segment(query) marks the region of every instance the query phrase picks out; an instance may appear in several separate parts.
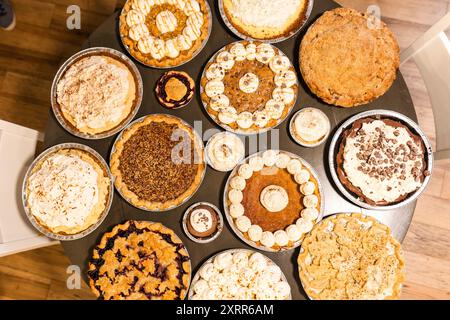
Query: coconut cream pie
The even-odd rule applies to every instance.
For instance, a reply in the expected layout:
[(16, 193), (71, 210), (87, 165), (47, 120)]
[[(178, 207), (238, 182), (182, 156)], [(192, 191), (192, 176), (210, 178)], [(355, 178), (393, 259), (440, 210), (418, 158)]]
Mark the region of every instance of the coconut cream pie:
[(343, 185), (351, 192), (355, 194), (363, 201), (371, 205), (380, 206), (397, 203), (405, 199), (422, 186), (425, 177), (430, 174), (425, 161), (425, 150), (423, 142), (420, 136), (412, 132), (407, 126), (400, 122), (389, 118), (373, 118), (369, 117), (355, 121), (352, 126), (343, 132), (337, 157), (337, 168), (338, 176)]
[(277, 38), (290, 36), (299, 29), (307, 18), (306, 13), (309, 0), (279, 0), (275, 1), (271, 0), (223, 0), (223, 6), (226, 17), (232, 26), (242, 34), (251, 38), (261, 40), (269, 40)]
[(225, 205), (235, 227), (245, 239), (249, 240), (258, 248), (273, 250), (285, 250), (298, 246), (305, 234), (309, 232), (320, 217), (321, 203), (320, 189), (316, 177), (300, 158), (282, 151), (268, 150), (252, 156), (238, 167), (229, 179)]
[(146, 65), (163, 68), (177, 66), (189, 60), (198, 53), (207, 39), (211, 20), (208, 3), (204, 0), (127, 0), (120, 16), (120, 34), (123, 42), (133, 57)]
[(300, 277), (304, 290), (310, 298), (317, 300), (372, 300), (395, 299), (399, 298), (402, 284), (404, 280), (404, 261), (399, 242), (392, 237), (390, 229), (373, 218), (356, 213), (351, 214), (339, 214), (326, 219), (317, 224), (304, 240), (298, 259)]
[(97, 55), (93, 55), (81, 59), (72, 64), (63, 75), (57, 84), (56, 91), (56, 101), (63, 117), (67, 121), (81, 133), (92, 135), (108, 131), (118, 126), (122, 121), (126, 119), (132, 110), (136, 97), (136, 84), (133, 75), (130, 70), (125, 64), (118, 60), (109, 56)]
[(286, 118), (296, 101), (298, 90), (298, 84), (295, 70), (290, 61), (280, 50), (269, 44), (259, 42), (239, 41), (230, 44), (221, 49), (206, 66), (201, 81), (202, 91), (201, 95), (202, 101), (208, 113), (216, 122), (227, 130), (250, 134), (273, 128)]
[(220, 132), (211, 137), (206, 146), (206, 153), (208, 164), (216, 170), (221, 171), (230, 171), (244, 158), (245, 154), (245, 147), (243, 142), (237, 135), (227, 132)]
[(106, 171), (98, 161), (89, 152), (79, 149), (73, 148), (61, 149), (42, 158), (31, 171), (26, 182), (26, 197), (25, 204), (27, 208), (41, 226), (54, 234), (69, 235), (80, 233), (96, 223), (106, 208), (109, 192), (110, 180)]

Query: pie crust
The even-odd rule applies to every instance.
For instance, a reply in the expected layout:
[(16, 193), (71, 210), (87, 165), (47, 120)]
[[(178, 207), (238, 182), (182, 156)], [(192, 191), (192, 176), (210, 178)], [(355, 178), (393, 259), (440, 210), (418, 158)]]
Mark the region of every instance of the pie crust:
[(399, 47), (394, 36), (385, 23), (368, 14), (362, 13), (350, 8), (339, 8), (326, 12), (312, 24), (303, 38), (300, 47), (300, 70), (306, 83), (311, 91), (327, 103), (343, 107), (351, 107), (369, 103), (384, 94), (391, 86), (396, 77), (396, 73), (399, 66)]
[[(47, 155), (39, 161), (31, 171), (26, 182), (26, 205), (29, 211), (38, 223), (42, 227), (52, 233), (62, 235), (74, 235), (86, 230), (97, 222), (105, 211), (109, 196), (109, 187), (111, 182), (109, 178), (108, 173), (101, 163), (88, 152), (80, 149), (72, 148), (64, 148)], [(39, 172), (43, 167), (46, 161), (53, 158), (56, 155), (74, 157), (79, 159), (92, 167), (97, 175), (98, 200), (90, 211), (86, 216), (82, 224), (71, 226), (60, 224), (55, 226), (51, 226), (38, 217), (34, 210), (33, 206), (30, 202), (31, 197), (34, 198), (46, 193), (46, 190), (36, 190), (36, 187), (32, 187), (31, 179), (33, 179), (33, 175)], [(61, 213), (67, 211), (64, 208), (65, 203), (61, 203), (62, 208), (57, 211)], [(76, 181), (73, 181), (73, 187), (76, 186)], [(67, 218), (64, 219), (70, 219), (69, 213), (67, 213)], [(64, 192), (69, 192), (69, 190), (64, 190)], [(47, 212), (47, 216), (49, 216), (50, 212)]]
[(144, 221), (129, 221), (114, 227), (111, 231), (104, 234), (99, 244), (94, 248), (92, 257), (89, 263), (87, 272), (91, 289), (99, 299), (112, 300), (151, 300), (155, 299), (170, 300), (184, 299), (188, 290), (191, 273), (190, 257), (183, 243), (173, 231), (159, 223)]
[(390, 229), (373, 218), (357, 213), (350, 214), (339, 214), (321, 221), (314, 228), (303, 241), (301, 250), (298, 259), (300, 278), (304, 289), (308, 296), (313, 300), (394, 299), (399, 298), (404, 277), (403, 271), (404, 261), (399, 242), (392, 237)]
[[(161, 114), (154, 114), (145, 117), (131, 124), (119, 137), (114, 146), (110, 162), (111, 172), (115, 179), (115, 186), (124, 198), (134, 206), (151, 211), (164, 211), (180, 205), (193, 195), (201, 184), (206, 169), (203, 145), (190, 126), (177, 117)], [(144, 143), (154, 143), (147, 138), (147, 142), (142, 141), (143, 145), (135, 145), (132, 154), (126, 154), (127, 157), (136, 156), (133, 167), (133, 175), (138, 176), (138, 180), (147, 186), (142, 192), (164, 192), (160, 190), (168, 190), (169, 194), (164, 194), (165, 201), (150, 200), (140, 196), (133, 189), (137, 186), (126, 184), (127, 177), (122, 173), (121, 164), (127, 162), (122, 159), (127, 143), (143, 128), (147, 127), (151, 128), (153, 124), (170, 129), (170, 127), (182, 130), (179, 135), (184, 138), (185, 133), (190, 140), (189, 146), (192, 150), (190, 159), (191, 163), (185, 164), (170, 163), (172, 154), (165, 154), (161, 148), (180, 143), (169, 138), (158, 141), (161, 145), (154, 149)], [(188, 171), (192, 173), (190, 185), (186, 185), (179, 174)], [(177, 170), (183, 170), (179, 172), (166, 172), (167, 168)], [(179, 188), (178, 183), (184, 184), (185, 190)], [(151, 154), (144, 154), (140, 151), (151, 152)], [(153, 158), (152, 162), (148, 162), (149, 157)], [(134, 166), (137, 164), (141, 165), (141, 167)], [(172, 148), (166, 152), (172, 152)]]
[[(189, 49), (177, 48), (180, 52), (177, 56), (172, 58), (166, 55), (162, 58), (158, 59), (152, 56), (150, 52), (143, 53), (138, 46), (138, 41), (132, 39), (129, 35), (130, 31), (130, 27), (127, 22), (127, 15), (133, 8), (133, 2), (142, 3), (136, 6), (150, 7), (148, 14), (144, 12), (145, 18), (144, 23), (149, 31), (149, 36), (159, 40), (160, 39), (164, 41), (174, 39), (179, 36), (184, 35), (183, 31), (186, 26), (186, 22), (188, 17), (183, 11), (180, 4), (185, 5), (192, 0), (161, 0), (156, 4), (150, 0), (128, 0), (125, 4), (119, 19), (119, 30), (122, 41), (132, 56), (140, 62), (148, 66), (159, 68), (166, 68), (178, 66), (192, 59), (202, 48), (209, 36), (209, 27), (212, 22), (211, 19), (209, 6), (205, 0), (194, 0), (199, 4), (200, 10), (203, 16), (203, 22), (198, 31), (199, 35), (192, 43)], [(173, 31), (161, 33), (156, 26), (156, 21), (158, 13), (170, 11), (177, 20), (177, 26)]]

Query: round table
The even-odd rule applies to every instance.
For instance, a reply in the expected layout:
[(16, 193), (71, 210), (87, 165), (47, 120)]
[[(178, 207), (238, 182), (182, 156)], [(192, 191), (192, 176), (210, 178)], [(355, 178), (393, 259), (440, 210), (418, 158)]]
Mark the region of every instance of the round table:
[[(300, 33), (288, 40), (276, 44), (294, 63), (300, 79), (299, 97), (292, 113), (276, 130), (257, 138), (270, 142), (273, 133), (279, 134), (279, 148), (298, 154), (311, 164), (317, 171), (323, 186), (325, 207), (324, 216), (341, 212), (359, 212), (373, 216), (390, 227), (398, 240), (402, 241), (410, 224), (415, 207), (415, 202), (394, 211), (372, 211), (359, 208), (348, 201), (337, 191), (337, 187), (332, 182), (327, 163), (328, 147), (327, 143), (315, 148), (305, 148), (296, 144), (289, 135), (287, 124), (295, 111), (306, 106), (319, 108), (327, 114), (334, 129), (345, 119), (357, 113), (373, 109), (390, 109), (400, 112), (413, 119), (417, 119), (409, 92), (400, 72), (388, 93), (368, 105), (354, 108), (343, 108), (333, 107), (323, 103), (310, 92), (300, 75), (298, 67), (298, 50), (300, 42), (309, 25), (325, 11), (340, 6), (331, 0), (316, 1), (307, 23)], [(238, 239), (227, 223), (219, 238), (209, 244), (198, 244), (188, 239), (182, 231), (181, 220), (185, 209), (195, 202), (204, 201), (211, 202), (223, 210), (222, 198), (224, 185), (229, 173), (217, 172), (208, 166), (205, 178), (200, 188), (188, 202), (178, 208), (165, 212), (156, 213), (143, 211), (130, 205), (116, 192), (110, 212), (99, 228), (89, 235), (79, 240), (63, 242), (64, 250), (73, 263), (81, 267), (84, 275), (94, 246), (98, 243), (104, 233), (115, 225), (130, 219), (157, 221), (173, 229), (183, 241), (189, 251), (192, 261), (193, 273), (209, 257), (216, 253), (229, 248), (250, 248)], [(136, 118), (153, 113), (167, 113), (180, 117), (192, 125), (195, 120), (201, 120), (202, 128), (195, 127), (201, 135), (211, 128), (219, 128), (204, 111), (198, 91), (196, 97), (187, 107), (177, 110), (168, 110), (162, 107), (155, 98), (154, 89), (157, 79), (166, 71), (147, 67), (135, 61), (143, 79), (144, 91), (142, 104)], [(205, 64), (214, 53), (226, 44), (238, 40), (225, 26), (220, 16), (216, 1), (209, 0), (213, 14), (213, 25), (211, 37), (202, 51), (192, 61), (174, 69), (186, 71), (199, 83), (201, 73)], [(108, 161), (111, 149), (116, 136), (99, 140), (85, 140), (71, 135), (60, 126), (52, 112), (47, 126), (45, 142), (46, 147), (65, 142), (76, 142), (88, 145), (96, 150)], [(102, 46), (112, 48), (126, 53), (118, 34), (118, 19), (120, 12), (116, 12), (103, 23), (88, 39), (83, 48)], [(304, 299), (305, 295), (299, 280), (296, 261), (298, 249), (277, 253), (263, 252), (277, 263), (285, 274), (291, 286), (293, 299)]]

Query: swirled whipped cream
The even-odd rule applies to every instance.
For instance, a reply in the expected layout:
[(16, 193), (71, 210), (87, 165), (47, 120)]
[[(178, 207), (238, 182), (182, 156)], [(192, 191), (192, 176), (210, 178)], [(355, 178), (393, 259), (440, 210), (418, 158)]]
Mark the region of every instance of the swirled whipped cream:
[(32, 214), (50, 228), (64, 227), (69, 228), (74, 228), (82, 226), (86, 223), (90, 215), (99, 199), (99, 193), (97, 180), (98, 174), (92, 165), (78, 156), (74, 154), (55, 153), (45, 158), (39, 168), (29, 177), (27, 189), (28, 191), (27, 203)]
[(236, 135), (226, 132), (221, 132), (216, 134), (209, 140), (206, 151), (209, 164), (215, 169), (219, 171), (228, 171), (233, 169), (243, 158), (245, 154), (245, 148), (243, 143), (241, 139)]
[(263, 189), (260, 195), (260, 200), (262, 205), (270, 212), (278, 212), (282, 210), (287, 206), (289, 202), (289, 198), (287, 193), (285, 189), (279, 186), (273, 185), (269, 185)]
[(110, 125), (119, 123), (123, 118), (126, 112), (131, 106), (135, 90), (134, 83), (131, 83), (132, 76), (127, 67), (119, 62), (111, 58), (103, 56), (91, 56), (82, 59), (74, 63), (66, 72), (57, 84), (57, 100), (62, 111), (79, 130), (84, 132), (97, 131)]

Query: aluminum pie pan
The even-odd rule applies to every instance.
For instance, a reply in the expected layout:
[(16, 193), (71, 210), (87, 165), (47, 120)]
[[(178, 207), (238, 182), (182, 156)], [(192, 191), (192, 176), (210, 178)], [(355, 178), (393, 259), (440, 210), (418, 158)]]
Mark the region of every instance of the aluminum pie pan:
[[(197, 202), (188, 207), (183, 214), (182, 223), (183, 230), (187, 237), (194, 242), (202, 244), (211, 242), (218, 238), (222, 231), (224, 226), (224, 222), (222, 213), (221, 212), (218, 207), (208, 202)], [(216, 232), (212, 237), (207, 237), (206, 239), (198, 238), (191, 234), (188, 229), (187, 224), (187, 217), (190, 210), (199, 205), (203, 205), (212, 207), (216, 212), (218, 217), (217, 231)]]
[(219, 11), (223, 21), (229, 30), (241, 39), (246, 40), (261, 41), (267, 43), (276, 43), (284, 41), (296, 35), (304, 26), (308, 20), (311, 14), (314, 4), (314, 0), (308, 0), (308, 5), (304, 14), (304, 18), (302, 22), (298, 27), (293, 30), (287, 35), (271, 39), (261, 39), (253, 38), (249, 36), (242, 33), (234, 27), (234, 26), (229, 20), (226, 14), (224, 9), (223, 0), (218, 0)]
[[(62, 127), (71, 134), (80, 138), (93, 140), (106, 138), (114, 135), (122, 130), (136, 115), (141, 105), (143, 96), (143, 83), (141, 75), (133, 61), (124, 54), (119, 51), (110, 48), (102, 47), (93, 47), (78, 52), (65, 61), (56, 74), (53, 80), (51, 90), (51, 94), (50, 98), (51, 102), (52, 110), (57, 120)], [(95, 134), (88, 134), (80, 131), (68, 121), (64, 117), (57, 101), (57, 85), (68, 69), (76, 62), (90, 56), (107, 56), (115, 59), (127, 66), (133, 76), (136, 87), (136, 97), (129, 115), (119, 124), (115, 127), (107, 131)]]
[[(41, 233), (50, 238), (63, 241), (67, 241), (80, 239), (88, 235), (98, 228), (104, 220), (108, 214), (112, 204), (114, 191), (113, 185), (114, 181), (108, 166), (102, 156), (93, 149), (85, 145), (77, 143), (63, 143), (51, 147), (42, 152), (32, 163), (26, 173), (22, 185), (22, 203), (27, 217), (32, 225)], [(76, 234), (67, 235), (55, 233), (52, 232), (40, 224), (31, 212), (27, 204), (27, 183), (34, 169), (43, 159), (52, 154), (57, 152), (63, 149), (77, 149), (88, 153), (95, 158), (102, 167), (102, 169), (106, 172), (110, 182), (108, 190), (108, 196), (105, 208), (103, 212), (96, 222), (87, 229)]]
[[(188, 300), (192, 300), (192, 296), (194, 295), (193, 288), (192, 290), (193, 284), (194, 284), (198, 281), (200, 277), (199, 272), (207, 263), (211, 263), (214, 261), (215, 257), (223, 253), (231, 253), (233, 254), (239, 252), (245, 252), (251, 254), (256, 253), (258, 252), (250, 249), (236, 248), (234, 249), (227, 249), (219, 252), (215, 254), (210, 257), (205, 261), (200, 266), (192, 279), (189, 292), (188, 295)], [(267, 262), (271, 264), (275, 265), (279, 267), (273, 260), (266, 256), (267, 255), (262, 254), (266, 259)], [(284, 282), (288, 283), (290, 287), (291, 287), (283, 271), (281, 269), (281, 277)], [(292, 291), (291, 291), (289, 296), (287, 300), (292, 300)]]
[[(122, 44), (125, 49), (131, 57), (138, 62), (143, 65), (149, 67), (157, 69), (170, 69), (178, 67), (184, 65), (192, 60), (203, 50), (207, 43), (211, 35), (212, 29), (212, 20), (213, 18), (211, 9), (208, 0), (205, 0), (206, 7), (207, 11), (208, 21), (208, 29), (206, 38), (203, 41), (200, 47), (193, 54), (189, 59), (180, 63), (175, 65), (165, 66), (164, 67), (160, 66), (155, 66), (144, 62), (140, 60), (133, 56), (128, 46), (124, 43), (123, 38), (119, 31), (119, 35)], [(120, 17), (123, 13), (124, 8), (122, 8), (119, 18), (119, 29), (120, 31)], [(126, 0), (129, 1), (131, 0)]]
[[(157, 113), (144, 116), (134, 120), (125, 127), (116, 138), (111, 149), (109, 160), (110, 165), (111, 163), (112, 156), (116, 151), (116, 145), (118, 141), (122, 138), (124, 132), (126, 131), (134, 125), (141, 122), (150, 116), (162, 116), (171, 118), (175, 119), (190, 128), (192, 131), (196, 140), (201, 148), (203, 155), (202, 159), (201, 159), (205, 166), (202, 175), (201, 179), (199, 184), (193, 193), (188, 197), (184, 199), (181, 203), (177, 205), (171, 206), (165, 209), (151, 210), (142, 206), (137, 206), (132, 203), (130, 199), (123, 194), (117, 187), (115, 188), (120, 195), (126, 202), (135, 207), (142, 210), (149, 212), (164, 212), (169, 211), (178, 207), (182, 205), (191, 199), (198, 190), (202, 184), (206, 173), (206, 165), (204, 145), (199, 135), (190, 124), (189, 124), (182, 119), (173, 115)], [(112, 177), (115, 179), (115, 176)]]
[[(227, 203), (228, 201), (229, 183), (232, 178), (237, 175), (238, 168), (243, 164), (248, 162), (251, 158), (257, 156), (261, 156), (264, 151), (260, 151), (253, 154), (244, 159), (241, 163), (237, 165), (229, 175), (225, 185), (223, 197), (223, 202), (225, 215), (227, 219), (228, 223), (233, 231), (239, 238), (241, 240), (248, 245), (258, 250), (274, 253), (287, 251), (292, 250), (300, 246), (306, 234), (302, 235), (301, 239), (295, 242), (294, 245), (288, 248), (285, 248), (278, 250), (259, 245), (255, 242), (245, 237), (235, 224), (232, 217), (231, 217)], [(288, 155), (292, 158), (298, 159), (302, 162), (302, 166), (306, 167), (315, 179), (317, 182), (318, 187), (320, 196), (320, 203), (319, 214), (317, 218), (314, 222), (314, 225), (320, 222), (324, 215), (324, 191), (317, 172), (309, 163), (299, 156), (293, 153), (287, 151), (279, 150), (275, 150), (281, 153), (283, 153)]]
[[(296, 112), (295, 112), (290, 121), (288, 126), (290, 135), (295, 142), (303, 147), (312, 148), (322, 145), (328, 138), (330, 134), (331, 130), (331, 124), (328, 116), (321, 110), (316, 108), (311, 107), (307, 107), (301, 109)], [(317, 111), (323, 115), (327, 120), (329, 127), (329, 129), (326, 135), (318, 142), (310, 144), (308, 144), (302, 141), (295, 135), (294, 130), (294, 125), (295, 119), (304, 111), (309, 109), (313, 109)]]
[[(302, 278), (300, 275), (301, 269), (300, 265), (298, 262), (298, 256), (299, 254), (304, 252), (304, 251), (303, 247), (300, 247), (300, 250), (296, 260), (297, 266), (298, 277), (301, 285), (303, 289), (305, 296), (310, 300), (316, 300), (311, 297), (308, 294), (305, 289), (304, 282), (303, 284)], [(319, 222), (317, 223), (325, 223), (329, 217), (330, 218), (340, 215), (351, 216), (355, 213), (351, 212), (339, 212), (337, 213), (331, 214), (325, 217)], [(370, 217), (378, 221), (379, 223), (385, 225), (377, 219), (375, 217), (366, 215), (362, 213), (356, 213), (356, 214), (360, 215), (364, 217)], [(390, 233), (391, 231), (391, 236), (393, 237), (391, 228), (389, 227)], [(402, 284), (400, 288), (402, 288), (404, 284)]]
[[(397, 209), (406, 205), (416, 200), (425, 189), (430, 180), (434, 161), (432, 147), (430, 142), (421, 128), (413, 120), (402, 114), (391, 110), (378, 109), (360, 113), (353, 116), (348, 119), (338, 127), (331, 141), (328, 157), (328, 162), (332, 179), (339, 190), (348, 200), (361, 207), (366, 209), (383, 211)], [(431, 175), (426, 176), (420, 188), (413, 192), (405, 199), (397, 203), (384, 206), (374, 206), (364, 202), (357, 197), (343, 185), (338, 177), (336, 167), (336, 156), (339, 148), (340, 138), (344, 130), (350, 127), (357, 120), (368, 117), (378, 117), (396, 120), (404, 124), (414, 133), (420, 136), (424, 145), (424, 151), (426, 166), (426, 170), (428, 170)]]
[(244, 152), (237, 163), (235, 164), (237, 164), (242, 161), (245, 157), (245, 143), (242, 138), (238, 136), (233, 133), (226, 131), (221, 131), (217, 133), (216, 133), (209, 138), (205, 146), (205, 155), (207, 164), (214, 170), (220, 172), (228, 172), (232, 170), (236, 165), (231, 169), (227, 170), (217, 170), (219, 169), (213, 167), (212, 162), (210, 159), (209, 154), (209, 150), (211, 147), (211, 142), (215, 137), (223, 135), (233, 135), (242, 142), (243, 146)]
[[(271, 130), (276, 128), (288, 118), (297, 102), (299, 94), (300, 82), (299, 84), (298, 75), (292, 62), (283, 51), (275, 46), (270, 44), (275, 51), (278, 51), (279, 54), (287, 57), (291, 63), (293, 70), (296, 75), (296, 81), (297, 89), (296, 96), (294, 100), (288, 110), (284, 118), (278, 119), (275, 125), (271, 127), (264, 127), (259, 130), (255, 131), (250, 131), (242, 129), (234, 129), (227, 125), (220, 122), (208, 112), (208, 107), (204, 100), (201, 98), (202, 105), (205, 111), (212, 120), (219, 126), (223, 129), (227, 131), (235, 134), (248, 136), (252, 135), (265, 133)], [(211, 64), (216, 58), (218, 54), (224, 51), (227, 46), (247, 41), (248, 42), (263, 42), (259, 40), (240, 40), (228, 44), (224, 46), (213, 54), (213, 55), (205, 64), (201, 75), (201, 79), (206, 78), (206, 70), (207, 66)], [(199, 86), (200, 93), (200, 97), (204, 94), (204, 89), (201, 82)]]

